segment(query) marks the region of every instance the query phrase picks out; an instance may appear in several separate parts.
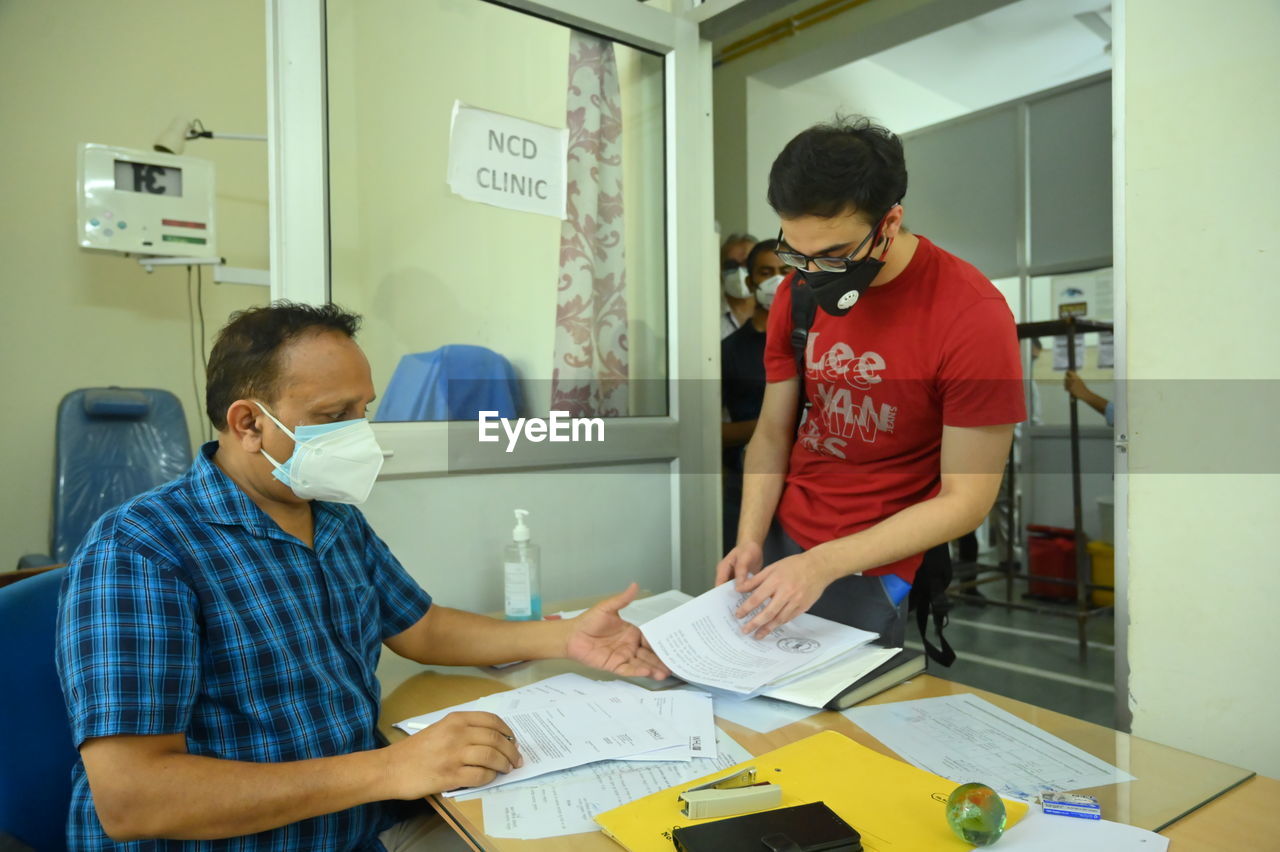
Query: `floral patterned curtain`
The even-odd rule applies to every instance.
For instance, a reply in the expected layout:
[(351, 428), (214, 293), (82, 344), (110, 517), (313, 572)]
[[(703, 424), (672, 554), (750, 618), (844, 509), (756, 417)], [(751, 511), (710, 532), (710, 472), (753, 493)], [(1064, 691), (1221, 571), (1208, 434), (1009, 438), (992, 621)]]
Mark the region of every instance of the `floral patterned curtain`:
[(624, 416), (628, 414), (628, 355), (622, 187), (622, 118), (617, 69), (612, 42), (574, 31), (570, 41), (567, 116), (569, 135), (567, 162), (567, 217), (562, 225), (551, 409), (570, 412), (574, 416)]

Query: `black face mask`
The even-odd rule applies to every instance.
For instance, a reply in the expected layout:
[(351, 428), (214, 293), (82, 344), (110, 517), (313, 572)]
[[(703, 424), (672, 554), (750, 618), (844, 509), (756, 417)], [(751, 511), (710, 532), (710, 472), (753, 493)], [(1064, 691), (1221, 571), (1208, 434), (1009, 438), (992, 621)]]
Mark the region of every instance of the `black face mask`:
[(870, 286), (884, 265), (884, 261), (869, 256), (841, 272), (796, 270), (797, 275), (811, 291), (820, 309), (833, 316), (844, 316), (856, 304), (860, 297)]
[(885, 246), (878, 259), (871, 256), (875, 246), (882, 242), (879, 236), (888, 212), (876, 223), (873, 230), (853, 252), (855, 256), (867, 241), (872, 241), (872, 248), (863, 260), (849, 263), (844, 272), (835, 272), (819, 270), (796, 269), (797, 276), (810, 290), (820, 308), (831, 316), (845, 316), (872, 283), (883, 267), (891, 240), (885, 240)]

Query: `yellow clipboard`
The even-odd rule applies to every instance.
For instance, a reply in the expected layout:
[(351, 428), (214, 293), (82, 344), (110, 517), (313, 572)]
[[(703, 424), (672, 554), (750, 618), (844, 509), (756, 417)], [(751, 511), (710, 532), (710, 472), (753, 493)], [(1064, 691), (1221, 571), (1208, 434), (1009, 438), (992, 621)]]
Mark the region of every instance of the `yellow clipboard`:
[[(918, 850), (969, 850), (973, 848), (953, 834), (945, 819), (946, 800), (958, 784), (867, 748), (838, 732), (824, 731), (705, 777), (709, 779), (755, 765), (758, 779), (779, 784), (783, 791), (779, 808), (822, 801), (861, 834), (863, 847), (868, 852), (914, 852)], [(596, 820), (605, 833), (631, 852), (672, 852), (672, 828), (704, 822), (683, 817), (678, 794), (704, 779), (696, 779), (597, 815)], [(1008, 828), (1025, 816), (1027, 804), (1006, 799)]]

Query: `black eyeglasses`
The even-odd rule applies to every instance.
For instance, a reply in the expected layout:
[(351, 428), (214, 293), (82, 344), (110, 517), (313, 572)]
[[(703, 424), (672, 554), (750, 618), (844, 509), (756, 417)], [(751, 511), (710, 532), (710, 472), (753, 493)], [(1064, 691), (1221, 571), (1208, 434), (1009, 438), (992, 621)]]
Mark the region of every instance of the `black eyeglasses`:
[[(775, 252), (782, 262), (799, 270), (807, 270), (811, 262), (821, 271), (840, 273), (848, 271), (849, 267), (861, 261), (853, 260), (866, 244), (878, 235), (888, 212), (847, 257), (812, 257), (789, 249), (785, 250), (780, 249)], [(780, 246), (786, 245), (781, 228), (777, 240)]]

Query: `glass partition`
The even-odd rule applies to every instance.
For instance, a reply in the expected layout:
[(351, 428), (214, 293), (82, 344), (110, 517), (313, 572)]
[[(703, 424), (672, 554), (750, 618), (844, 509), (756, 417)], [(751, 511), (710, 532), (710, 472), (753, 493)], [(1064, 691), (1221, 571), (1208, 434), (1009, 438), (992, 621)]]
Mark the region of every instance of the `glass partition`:
[(477, 409), (493, 408), (505, 416), (544, 417), (553, 409), (591, 417), (660, 416), (668, 414), (664, 164), (664, 61), (661, 57), (481, 0), (326, 0), (326, 28), (331, 300), (365, 315), (360, 341), (369, 357), (378, 394), (377, 420), (475, 419)]

